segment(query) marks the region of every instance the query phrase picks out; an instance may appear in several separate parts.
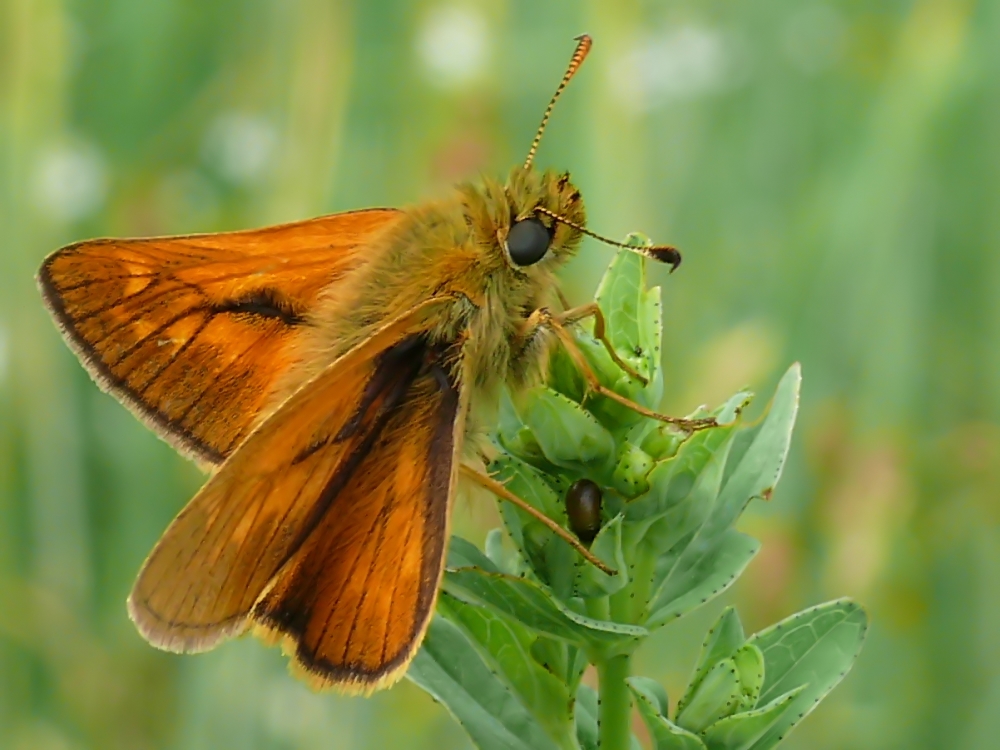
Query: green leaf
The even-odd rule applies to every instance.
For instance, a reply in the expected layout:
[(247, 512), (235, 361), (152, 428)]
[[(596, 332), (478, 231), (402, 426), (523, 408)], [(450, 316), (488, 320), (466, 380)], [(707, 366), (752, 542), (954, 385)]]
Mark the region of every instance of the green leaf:
[(453, 535), (449, 541), (446, 560), (446, 569), (456, 569), (477, 567), (488, 572), (500, 572), (498, 567), (472, 543), (463, 538)]
[(539, 386), (525, 391), (515, 404), (517, 412), (524, 424), (529, 427), (545, 458), (554, 465), (568, 469), (593, 472), (603, 470), (611, 464), (615, 451), (614, 439), (592, 414), (567, 397), (547, 387)]
[[(669, 553), (662, 557), (657, 568), (658, 585), (650, 609), (649, 625), (658, 624), (668, 616), (677, 616), (678, 608), (667, 608), (666, 603), (685, 597), (685, 612), (691, 609), (690, 590), (696, 586), (703, 599), (707, 588), (701, 582), (708, 573), (712, 580), (708, 592), (709, 598), (731, 583), (720, 581), (719, 570), (709, 571), (718, 555), (727, 559), (731, 576), (738, 575), (756, 552), (757, 542), (741, 544), (735, 542), (731, 528), (751, 497), (766, 494), (777, 479), (786, 458), (798, 403), (800, 369), (794, 365), (782, 379), (765, 418), (754, 428), (738, 429), (737, 424), (705, 431), (720, 435), (706, 437), (691, 447), (682, 446), (675, 461), (685, 460), (688, 472), (702, 466), (685, 505), (676, 501), (672, 516), (682, 515), (682, 522), (675, 521), (665, 528), (666, 518), (652, 523), (646, 537), (657, 539), (666, 536), (673, 545)], [(659, 500), (670, 508), (669, 494), (677, 491), (674, 484), (677, 478), (684, 479), (684, 473), (669, 474), (661, 480), (654, 469), (650, 476), (651, 485), (666, 495)], [(739, 393), (722, 408), (735, 418), (742, 407), (736, 400), (746, 396)], [(678, 542), (673, 540), (690, 528), (696, 529)], [(712, 453), (706, 464), (701, 457), (705, 452)]]
[(514, 691), (497, 677), (484, 662), (479, 653), (459, 627), (442, 616), (433, 619), (421, 647), (409, 668), (407, 676), (441, 703), (465, 729), (480, 750), (559, 750), (559, 746), (549, 736), (535, 717), (518, 698)]
[(690, 731), (699, 733), (719, 719), (733, 714), (738, 710), (741, 691), (737, 668), (732, 659), (725, 659), (714, 664), (696, 689), (689, 703), (677, 712), (677, 723)]
[(636, 701), (636, 706), (653, 742), (653, 750), (705, 750), (705, 745), (697, 735), (678, 726), (666, 718), (667, 703), (665, 691), (654, 681), (647, 678), (631, 677), (627, 681)]
[[(640, 358), (635, 355), (635, 348), (641, 346), (638, 321), (641, 302), (646, 290), (644, 258), (637, 253), (623, 249), (616, 253), (598, 286), (595, 298), (605, 317), (607, 336), (620, 356), (630, 358), (630, 364)], [(643, 357), (647, 362), (650, 357)]]
[(598, 721), (598, 699), (597, 692), (592, 688), (586, 685), (580, 685), (577, 692), (575, 711), (575, 718), (578, 740), (582, 750), (599, 750)]
[(516, 572), (516, 561), (511, 559), (513, 554), (504, 549), (503, 542), (503, 531), (499, 528), (495, 528), (488, 531), (484, 544), (484, 551), (486, 555), (498, 571), (510, 574)]
[(464, 601), (489, 607), (499, 614), (512, 618), (534, 631), (581, 646), (613, 651), (625, 648), (637, 638), (645, 637), (648, 633), (647, 629), (638, 626), (593, 619), (577, 613), (556, 598), (542, 585), (527, 579), (498, 573), (491, 561), (469, 543), (454, 537), (449, 552), (444, 583), (445, 590)]
[(622, 547), (622, 516), (618, 515), (602, 527), (592, 544), (590, 550), (596, 556), (617, 571), (616, 575), (609, 575), (592, 565), (585, 562), (576, 565), (576, 573), (573, 585), (575, 595), (585, 598), (590, 598), (610, 595), (624, 588), (629, 583), (629, 573)]
[(497, 437), (500, 444), (504, 449), (524, 460), (534, 464), (547, 463), (540, 445), (529, 427), (525, 425), (515, 408), (508, 389), (502, 388), (500, 394), (498, 412), (498, 422)]
[(796, 696), (806, 689), (802, 686), (780, 696), (761, 708), (755, 710), (737, 714), (720, 720), (707, 728), (703, 734), (703, 739), (709, 750), (749, 750), (759, 738), (779, 721), (782, 716), (787, 712)]
[(734, 523), (751, 498), (768, 498), (779, 479), (787, 457), (799, 404), (801, 387), (801, 367), (796, 363), (790, 367), (779, 383), (765, 416), (757, 425), (739, 432), (733, 442), (728, 458), (718, 503), (718, 510), (714, 515), (707, 533), (716, 532)]
[[(574, 578), (577, 573), (577, 563), (584, 564), (581, 557), (568, 543), (526, 512), (510, 503), (499, 501), (501, 516), (512, 541), (524, 560), (530, 563), (532, 570), (542, 582), (550, 587), (558, 598), (565, 600), (572, 596)], [(527, 463), (513, 456), (501, 454), (490, 465), (490, 472), (512, 492), (550, 518), (566, 527), (566, 510), (561, 497), (554, 491), (544, 474)]]
[[(600, 283), (595, 298), (605, 318), (607, 337), (619, 356), (649, 382), (645, 385), (628, 375), (615, 363), (602, 344), (589, 333), (577, 332), (578, 344), (602, 383), (622, 395), (647, 407), (654, 407), (662, 398), (663, 382), (660, 366), (660, 352), (662, 333), (662, 318), (659, 289), (646, 289), (645, 260), (641, 255), (622, 249), (616, 254)], [(587, 403), (587, 408), (609, 424), (626, 425), (639, 421), (641, 417), (622, 405), (598, 396)], [(637, 235), (630, 235), (628, 242), (638, 245), (648, 244), (648, 240)]]
[(536, 662), (548, 671), (553, 673), (571, 692), (575, 692), (576, 687), (588, 663), (585, 655), (579, 648), (561, 640), (542, 635), (537, 635), (531, 647), (531, 653)]
[(469, 605), (444, 594), (438, 604), (438, 612), (460, 627), (471, 642), (478, 647), (480, 656), (493, 673), (500, 678), (559, 747), (574, 747), (570, 694), (563, 683), (534, 659), (531, 649), (536, 636), (525, 628), (484, 608)]
[(695, 609), (726, 590), (742, 572), (761, 546), (758, 541), (731, 528), (713, 547), (698, 556), (692, 556), (686, 561), (683, 569), (677, 566), (665, 583), (654, 603), (650, 608), (650, 613), (644, 624), (651, 629), (661, 626)]
[(727, 607), (706, 635), (699, 657), (685, 693), (678, 704), (678, 712), (689, 702), (695, 691), (711, 668), (720, 661), (733, 656), (745, 641), (745, 635), (739, 616), (733, 607)]
[[(658, 461), (646, 477), (650, 487), (649, 491), (628, 504), (628, 521), (647, 521), (647, 526), (660, 518), (659, 527), (651, 528), (645, 533), (652, 536), (650, 542), (661, 549), (671, 546), (669, 539), (678, 539), (702, 524), (714, 507), (715, 498), (721, 485), (730, 444), (735, 431), (734, 427), (725, 426), (699, 431), (681, 444), (674, 457)], [(690, 521), (686, 521), (682, 529), (677, 530), (678, 512), (695, 513)], [(690, 507), (674, 512), (674, 516), (668, 519), (664, 515), (684, 502)], [(706, 482), (704, 477), (710, 466), (712, 471), (711, 482)], [(691, 496), (696, 491), (701, 494)]]
[[(654, 404), (662, 395), (655, 386), (659, 373), (662, 332), (662, 312), (660, 304), (660, 288), (646, 288), (646, 259), (640, 254), (623, 249), (616, 254), (599, 284), (595, 298), (605, 316), (608, 337), (618, 354), (650, 381), (649, 395)], [(637, 232), (626, 237), (625, 243), (639, 247), (652, 245), (649, 239)]]
[(779, 695), (804, 686), (778, 721), (752, 745), (753, 750), (766, 750), (773, 747), (841, 681), (855, 661), (865, 638), (868, 622), (866, 613), (858, 604), (848, 599), (839, 599), (802, 611), (751, 637), (748, 642), (759, 647), (765, 659), (765, 676), (760, 701), (772, 701)]
[(669, 699), (665, 688), (658, 682), (651, 678), (640, 676), (633, 676), (625, 679), (630, 688), (637, 698), (644, 698), (661, 715), (666, 716), (669, 709)]

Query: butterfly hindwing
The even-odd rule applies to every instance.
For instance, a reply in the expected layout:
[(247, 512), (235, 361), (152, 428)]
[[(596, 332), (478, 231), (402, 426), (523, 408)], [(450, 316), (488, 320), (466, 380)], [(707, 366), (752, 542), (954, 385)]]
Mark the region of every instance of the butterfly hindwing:
[(321, 293), (366, 259), (364, 249), (402, 215), (394, 209), (376, 209), (344, 213), (263, 229), (215, 234), (123, 240), (92, 240), (71, 245), (53, 253), (43, 264), (38, 277), (44, 298), (66, 338), (101, 386), (118, 397), (175, 447), (205, 463), (220, 464), (261, 420), (276, 384), (293, 364), (290, 344), (307, 321)]
[(281, 571), (254, 609), (251, 617), (269, 635), (284, 640), (300, 671), (317, 687), (336, 686), (349, 691), (368, 692), (398, 679), (417, 649), (432, 614), (443, 564), (459, 437), (459, 391), (442, 371), (425, 373), (416, 378), (391, 414), (381, 415), (362, 459), (343, 485), (323, 519)]
[(434, 300), (390, 324), (343, 357), (291, 396), (238, 448), (170, 526), (143, 566), (129, 601), (130, 611), (142, 634), (155, 645), (175, 651), (202, 651), (253, 623), (294, 643), (297, 662), (320, 684), (364, 691), (397, 677), (414, 652), (431, 613), (441, 571), (463, 416), (459, 391), (438, 350), (425, 343), (423, 314), (440, 302)]

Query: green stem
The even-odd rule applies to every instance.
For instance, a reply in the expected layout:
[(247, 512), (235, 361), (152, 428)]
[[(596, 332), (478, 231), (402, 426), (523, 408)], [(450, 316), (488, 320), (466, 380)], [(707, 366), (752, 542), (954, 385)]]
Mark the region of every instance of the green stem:
[(599, 661), (597, 665), (599, 684), (599, 750), (629, 750), (631, 743), (631, 703), (629, 689), (626, 683), (630, 668), (630, 655), (618, 655)]
[(609, 600), (607, 596), (584, 599), (585, 610), (588, 616), (594, 619), (607, 621), (611, 619), (610, 614)]

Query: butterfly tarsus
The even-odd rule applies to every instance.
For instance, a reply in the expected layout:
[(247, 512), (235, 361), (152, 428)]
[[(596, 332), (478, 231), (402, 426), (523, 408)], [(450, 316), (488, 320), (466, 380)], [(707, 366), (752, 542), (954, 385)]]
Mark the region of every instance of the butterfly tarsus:
[(594, 328), (593, 335), (604, 347), (614, 362), (631, 377), (641, 382), (643, 386), (648, 385), (648, 379), (636, 371), (632, 366), (622, 359), (615, 349), (606, 333), (606, 323), (603, 313), (596, 302), (569, 309), (554, 318), (564, 326), (572, 325), (590, 317), (594, 318)]
[(674, 425), (683, 431), (692, 432), (717, 426), (717, 422), (714, 417), (695, 419), (672, 417), (649, 409), (621, 395), (602, 384), (579, 347), (574, 336), (566, 326), (566, 322), (575, 323), (594, 313), (590, 308), (598, 309), (595, 302), (556, 316), (544, 308), (539, 308), (529, 318), (529, 324), (547, 328), (555, 333), (585, 379), (587, 392), (583, 399), (592, 394), (601, 395), (622, 405), (644, 416)]
[(462, 464), (459, 471), (501, 499), (511, 503), (529, 514), (546, 526), (573, 548), (590, 563), (608, 575), (617, 575), (617, 571), (612, 568), (598, 558), (573, 535), (552, 519), (507, 489), (504, 484), (470, 466)]

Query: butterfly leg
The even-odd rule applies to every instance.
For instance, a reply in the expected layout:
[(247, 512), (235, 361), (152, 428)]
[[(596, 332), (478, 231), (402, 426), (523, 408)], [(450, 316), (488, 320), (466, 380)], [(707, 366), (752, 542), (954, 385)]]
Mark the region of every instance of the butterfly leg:
[[(560, 341), (579, 369), (587, 384), (588, 393), (595, 393), (606, 397), (644, 416), (675, 425), (679, 428), (691, 432), (717, 426), (717, 422), (714, 417), (695, 419), (672, 417), (653, 411), (621, 395), (602, 384), (579, 347), (574, 336), (568, 329), (562, 319), (572, 313), (577, 316), (582, 308), (577, 308), (559, 316), (554, 316), (547, 310), (541, 308), (533, 313), (529, 320), (538, 326), (547, 328), (557, 335)], [(583, 318), (578, 317), (573, 321)]]
[(593, 335), (604, 347), (616, 365), (633, 378), (641, 382), (644, 386), (648, 384), (648, 379), (640, 374), (630, 365), (620, 357), (607, 336), (606, 329), (606, 320), (596, 301), (579, 307), (569, 309), (554, 318), (560, 324), (566, 326), (572, 325), (590, 317), (594, 318), (594, 328)]
[(568, 312), (571, 308), (569, 301), (561, 289), (557, 288), (556, 291), (559, 300), (563, 310)]
[(502, 483), (483, 473), (462, 463), (460, 470), (463, 474), (501, 499), (511, 503), (525, 511), (546, 526), (565, 541), (590, 563), (608, 575), (617, 575), (616, 571), (598, 558), (589, 550), (573, 535), (553, 520), (507, 489)]

